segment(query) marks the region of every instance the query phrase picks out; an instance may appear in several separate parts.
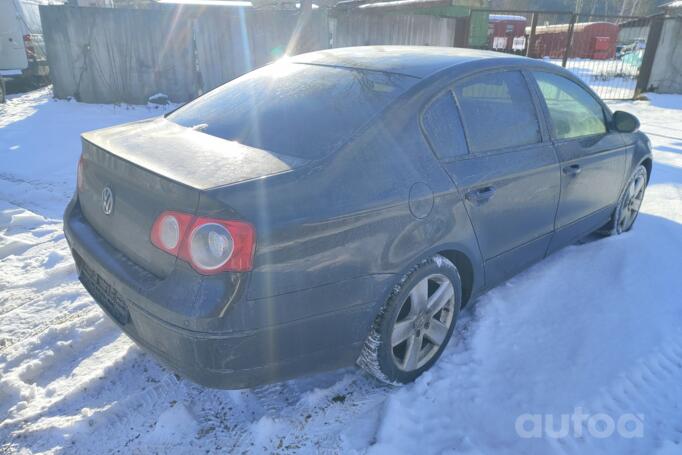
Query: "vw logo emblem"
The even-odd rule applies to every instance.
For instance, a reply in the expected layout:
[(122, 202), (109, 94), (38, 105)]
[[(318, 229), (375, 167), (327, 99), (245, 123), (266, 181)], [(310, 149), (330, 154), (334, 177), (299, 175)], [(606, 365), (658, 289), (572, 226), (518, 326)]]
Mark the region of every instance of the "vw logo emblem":
[(105, 187), (102, 192), (101, 198), (102, 200), (102, 208), (105, 215), (109, 215), (112, 213), (114, 205), (114, 196), (112, 191), (109, 187)]

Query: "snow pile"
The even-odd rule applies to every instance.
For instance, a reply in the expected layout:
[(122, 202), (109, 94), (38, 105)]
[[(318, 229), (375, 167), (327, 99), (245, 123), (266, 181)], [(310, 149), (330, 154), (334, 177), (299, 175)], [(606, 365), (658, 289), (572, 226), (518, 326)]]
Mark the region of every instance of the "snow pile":
[(153, 95), (148, 98), (148, 104), (155, 105), (166, 105), (170, 103), (170, 99), (169, 99), (168, 95), (162, 93), (158, 93)]
[(153, 444), (162, 444), (166, 441), (190, 438), (193, 438), (198, 429), (198, 425), (193, 417), (186, 407), (181, 404), (177, 405), (173, 405), (159, 416), (153, 430), (145, 436), (145, 442)]
[(222, 391), (203, 389), (165, 370), (136, 346), (107, 319), (76, 280), (75, 269), (61, 230), (61, 212), (73, 192), (82, 131), (156, 115), (165, 110), (92, 105), (52, 100), (48, 90), (13, 97), (0, 110), (0, 453), (129, 453), (187, 453), (197, 451), (217, 453), (461, 453), (465, 454), (640, 453), (663, 455), (682, 453), (680, 419), (682, 403), (682, 279), (682, 96), (651, 96), (651, 102), (617, 103), (613, 107), (638, 114), (656, 149), (653, 177), (634, 231), (619, 237), (587, 241), (564, 250), (488, 293), (461, 315), (457, 330), (439, 364), (413, 384), (399, 388), (383, 385), (352, 368), (250, 390)]

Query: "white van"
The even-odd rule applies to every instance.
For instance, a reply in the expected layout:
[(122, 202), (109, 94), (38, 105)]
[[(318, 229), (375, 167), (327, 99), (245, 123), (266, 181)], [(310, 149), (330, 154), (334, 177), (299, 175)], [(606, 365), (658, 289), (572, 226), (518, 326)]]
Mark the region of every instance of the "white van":
[[(45, 79), (49, 72), (46, 57), (39, 11), (39, 5), (53, 3), (51, 0), (0, 0), (0, 78), (28, 78), (37, 82)], [(0, 80), (0, 103), (4, 100), (5, 91), (4, 85)]]

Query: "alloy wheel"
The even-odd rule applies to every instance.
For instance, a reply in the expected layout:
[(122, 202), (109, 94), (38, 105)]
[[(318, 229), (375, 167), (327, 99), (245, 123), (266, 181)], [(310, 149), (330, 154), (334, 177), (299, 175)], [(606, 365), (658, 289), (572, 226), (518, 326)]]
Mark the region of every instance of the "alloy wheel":
[(624, 232), (631, 228), (639, 211), (644, 195), (647, 177), (645, 172), (638, 172), (631, 181), (621, 202), (621, 205), (617, 222), (619, 232)]
[(396, 366), (403, 371), (414, 371), (421, 367), (434, 357), (447, 337), (450, 327), (453, 323), (455, 311), (455, 293), (451, 282), (446, 276), (439, 274), (431, 274), (417, 283), (402, 303), (395, 319), (391, 333), (391, 345), (393, 357)]

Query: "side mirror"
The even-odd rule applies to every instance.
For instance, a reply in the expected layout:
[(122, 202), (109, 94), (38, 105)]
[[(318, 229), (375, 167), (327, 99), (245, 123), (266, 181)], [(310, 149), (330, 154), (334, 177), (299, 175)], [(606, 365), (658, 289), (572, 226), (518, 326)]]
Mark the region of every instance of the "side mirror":
[(613, 124), (615, 128), (618, 132), (627, 133), (631, 133), (636, 131), (640, 128), (640, 123), (638, 119), (633, 115), (629, 113), (622, 111), (616, 111), (613, 115)]

